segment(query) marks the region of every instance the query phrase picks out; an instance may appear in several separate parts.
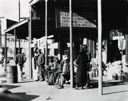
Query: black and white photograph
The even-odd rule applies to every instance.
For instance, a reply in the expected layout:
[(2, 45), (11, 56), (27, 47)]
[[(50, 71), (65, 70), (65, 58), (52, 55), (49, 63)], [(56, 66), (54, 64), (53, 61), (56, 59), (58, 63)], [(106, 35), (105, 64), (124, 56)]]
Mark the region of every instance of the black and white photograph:
[(128, 0), (0, 0), (0, 101), (128, 101), (128, 32)]

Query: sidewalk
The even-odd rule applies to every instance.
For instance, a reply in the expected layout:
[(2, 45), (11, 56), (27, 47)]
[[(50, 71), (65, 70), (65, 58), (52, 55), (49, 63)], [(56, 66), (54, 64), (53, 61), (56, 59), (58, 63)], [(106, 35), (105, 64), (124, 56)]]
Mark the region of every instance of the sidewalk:
[(97, 84), (94, 84), (94, 86), (92, 88), (80, 90), (71, 89), (69, 84), (65, 84), (65, 88), (63, 89), (57, 89), (57, 87), (55, 86), (49, 86), (45, 81), (41, 82), (37, 81), (25, 81), (27, 82), (12, 84), (4, 84), (4, 87), (8, 87), (9, 90), (13, 93), (23, 98), (24, 100), (25, 101), (128, 101), (128, 83), (121, 83), (117, 85), (118, 84), (114, 82), (106, 83), (104, 85), (105, 87), (103, 89), (103, 94), (102, 96), (98, 95), (98, 91)]

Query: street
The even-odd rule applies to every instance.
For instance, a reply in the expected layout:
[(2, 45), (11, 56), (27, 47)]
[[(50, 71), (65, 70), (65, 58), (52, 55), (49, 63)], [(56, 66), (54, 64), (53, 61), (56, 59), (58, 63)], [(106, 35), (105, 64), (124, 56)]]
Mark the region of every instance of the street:
[[(64, 87), (64, 89), (57, 89), (57, 87), (55, 86), (50, 86), (44, 81), (41, 82), (37, 81), (25, 81), (21, 83), (5, 84), (7, 83), (3, 84), (3, 87), (5, 87), (9, 89), (13, 94), (17, 95), (23, 99), (23, 101), (57, 101), (86, 101), (84, 100), (89, 101), (128, 101), (128, 84), (126, 83), (118, 83), (118, 84), (114, 82), (109, 82), (104, 83), (103, 94), (102, 96), (98, 95), (98, 92), (97, 83), (94, 83), (95, 85), (90, 87), (89, 89), (77, 90), (73, 88), (72, 87), (71, 89), (69, 84), (65, 84)], [(93, 85), (93, 83), (91, 84)]]

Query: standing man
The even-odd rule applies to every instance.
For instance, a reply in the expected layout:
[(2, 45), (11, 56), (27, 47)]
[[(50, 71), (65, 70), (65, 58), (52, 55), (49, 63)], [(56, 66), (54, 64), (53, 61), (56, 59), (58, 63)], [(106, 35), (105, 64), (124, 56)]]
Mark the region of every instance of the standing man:
[(18, 63), (18, 68), (19, 80), (22, 81), (23, 79), (23, 71), (24, 63), (26, 62), (26, 58), (27, 59), (25, 54), (23, 50), (22, 51), (21, 53), (19, 49), (18, 51), (18, 54), (16, 56), (16, 61), (15, 59), (16, 63), (17, 65)]
[(33, 51), (34, 53), (34, 69), (36, 69), (38, 56), (38, 51), (39, 51), (37, 43), (36, 43)]
[(44, 67), (45, 63), (45, 58), (43, 53), (41, 49), (39, 49), (39, 54), (37, 62), (38, 67), (39, 81), (44, 81), (45, 79), (45, 65)]
[(39, 50), (38, 45), (39, 44), (35, 43), (35, 47), (33, 49), (33, 55), (34, 57), (32, 63), (33, 61), (33, 67), (32, 65), (33, 71), (33, 78), (36, 82), (38, 79), (38, 65), (37, 67), (38, 54)]

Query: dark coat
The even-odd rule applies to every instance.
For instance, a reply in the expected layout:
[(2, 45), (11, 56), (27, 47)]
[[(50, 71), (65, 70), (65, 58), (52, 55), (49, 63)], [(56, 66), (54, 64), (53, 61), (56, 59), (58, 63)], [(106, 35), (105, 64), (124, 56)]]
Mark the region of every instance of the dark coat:
[(80, 53), (79, 54), (77, 58), (76, 63), (78, 65), (77, 69), (76, 74), (75, 82), (78, 87), (84, 86), (86, 84), (87, 80), (87, 73), (89, 66), (88, 68), (88, 64), (90, 60), (89, 58), (89, 54), (87, 53), (82, 52)]
[(24, 53), (19, 54), (19, 52), (16, 56), (16, 64), (20, 64), (18, 65), (23, 66), (26, 61), (26, 57)]
[(38, 67), (40, 67), (44, 68), (45, 60), (45, 58), (43, 54), (39, 54), (37, 62)]
[[(68, 74), (66, 75), (70, 74), (70, 64), (69, 60), (71, 59), (67, 58), (69, 59), (63, 60), (60, 64), (60, 71), (64, 74)], [(64, 72), (63, 70), (64, 66), (66, 63), (65, 70)]]

